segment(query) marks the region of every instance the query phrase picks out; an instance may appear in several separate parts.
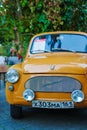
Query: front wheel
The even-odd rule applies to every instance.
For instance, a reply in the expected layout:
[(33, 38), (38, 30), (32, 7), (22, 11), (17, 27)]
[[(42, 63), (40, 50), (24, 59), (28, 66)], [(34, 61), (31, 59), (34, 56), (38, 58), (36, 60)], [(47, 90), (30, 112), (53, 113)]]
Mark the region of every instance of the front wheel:
[(11, 105), (10, 106), (10, 114), (12, 118), (18, 119), (22, 117), (22, 107), (21, 106)]

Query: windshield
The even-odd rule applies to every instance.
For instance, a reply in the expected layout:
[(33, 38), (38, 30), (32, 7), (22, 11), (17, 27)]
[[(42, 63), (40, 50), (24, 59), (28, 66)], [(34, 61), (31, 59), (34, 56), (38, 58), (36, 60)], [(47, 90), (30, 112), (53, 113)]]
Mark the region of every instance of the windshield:
[(69, 51), (74, 52), (85, 52), (86, 54), (87, 50), (87, 36), (83, 35), (75, 34), (49, 34), (45, 35), (42, 35), (35, 37), (32, 43), (30, 51), (32, 53), (37, 53), (50, 52), (54, 52), (54, 51), (58, 52), (62, 51), (63, 52), (67, 51), (65, 52), (71, 52)]

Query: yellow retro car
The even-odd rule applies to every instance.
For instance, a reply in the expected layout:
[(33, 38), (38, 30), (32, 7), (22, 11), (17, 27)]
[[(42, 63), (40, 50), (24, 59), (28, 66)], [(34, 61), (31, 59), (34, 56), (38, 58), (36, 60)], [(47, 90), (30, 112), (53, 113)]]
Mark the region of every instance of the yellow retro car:
[(7, 82), (6, 83), (6, 98), (8, 102), (10, 105), (10, 113), (13, 118), (20, 118), (22, 115), (22, 106), (29, 106), (33, 108), (37, 108), (58, 109), (62, 109), (83, 108), (87, 107), (87, 33), (81, 32), (61, 31), (59, 32), (52, 32), (42, 33), (34, 36), (30, 41), (26, 56), (23, 62), (12, 66), (7, 72), (6, 75)]

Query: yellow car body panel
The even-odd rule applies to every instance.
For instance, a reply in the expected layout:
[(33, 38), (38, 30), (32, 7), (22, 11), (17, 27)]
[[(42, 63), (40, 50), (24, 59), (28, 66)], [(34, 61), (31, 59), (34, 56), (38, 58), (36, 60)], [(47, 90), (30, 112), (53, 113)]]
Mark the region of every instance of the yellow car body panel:
[[(6, 87), (6, 98), (9, 104), (17, 105), (32, 106), (32, 101), (26, 101), (23, 96), (23, 92), (25, 91), (25, 82), (29, 80), (27, 79), (31, 79), (35, 77), (54, 76), (59, 76), (68, 77), (74, 79), (75, 79), (81, 83), (83, 94), (84, 92), (84, 99), (82, 102), (78, 103), (74, 103), (74, 107), (78, 108), (87, 107), (87, 53), (67, 52), (56, 52), (42, 53), (34, 54), (30, 53), (30, 51), (34, 38), (39, 36), (49, 34), (49, 32), (47, 33), (45, 33), (39, 34), (32, 38), (29, 44), (29, 47), (25, 58), (23, 62), (15, 65), (8, 69), (16, 69), (19, 73), (20, 77), (18, 81), (15, 83), (9, 83), (7, 80)], [(59, 102), (64, 101), (72, 101), (71, 94), (71, 92), (46, 92), (35, 91), (35, 96), (34, 100), (49, 101)], [(83, 35), (87, 37), (87, 33), (79, 32), (70, 32), (63, 31), (59, 32), (50, 32), (51, 35), (52, 34), (72, 34)], [(12, 91), (9, 90), (9, 86), (13, 86), (14, 90)], [(31, 87), (32, 89), (32, 86)]]

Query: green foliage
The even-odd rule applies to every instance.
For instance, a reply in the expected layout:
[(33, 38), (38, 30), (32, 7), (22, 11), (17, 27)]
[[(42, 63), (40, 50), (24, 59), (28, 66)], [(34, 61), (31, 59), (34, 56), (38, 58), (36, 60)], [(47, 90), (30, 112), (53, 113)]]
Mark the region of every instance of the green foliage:
[(61, 7), (61, 14), (63, 23), (64, 23), (62, 27), (62, 30), (71, 30), (82, 31), (87, 32), (87, 1), (81, 0), (76, 0), (78, 1), (72, 0), (62, 0)]
[(6, 50), (8, 49), (4, 46), (0, 46), (0, 55), (6, 56), (7, 54)]
[[(68, 30), (82, 31), (87, 32), (87, 0), (6, 0), (3, 4), (2, 2), (3, 7), (0, 8), (0, 40), (4, 41), (3, 42), (3, 44), (7, 44), (9, 45), (11, 40), (16, 38), (15, 37), (14, 28), (17, 27), (20, 40), (21, 43), (24, 47), (24, 54), (28, 46), (30, 38), (35, 34), (43, 32), (51, 31)], [(6, 12), (5, 10), (6, 8)]]

